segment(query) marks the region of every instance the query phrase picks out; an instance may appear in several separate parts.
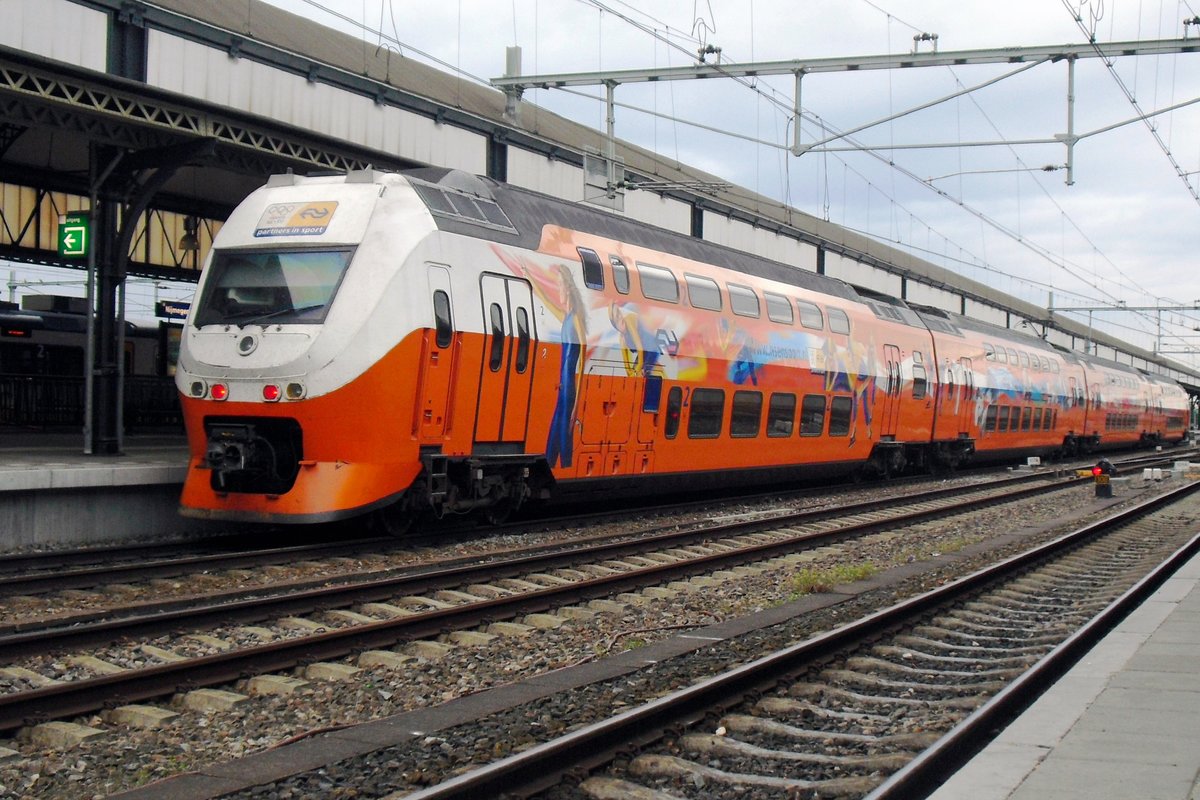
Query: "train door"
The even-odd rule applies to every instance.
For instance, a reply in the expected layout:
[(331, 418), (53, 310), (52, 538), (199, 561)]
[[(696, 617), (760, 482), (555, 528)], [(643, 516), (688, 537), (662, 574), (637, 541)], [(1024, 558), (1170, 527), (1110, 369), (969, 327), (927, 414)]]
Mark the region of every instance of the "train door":
[(430, 264), (428, 270), (429, 290), (433, 313), (434, 328), (425, 330), (421, 345), (421, 355), (413, 431), (422, 442), (441, 440), (449, 432), (452, 416), (450, 405), (454, 380), (457, 342), (452, 308), (449, 271), (446, 267)]
[(959, 388), (960, 396), (958, 412), (958, 432), (960, 436), (969, 436), (974, 417), (975, 389), (975, 377), (973, 369), (972, 359), (964, 357), (959, 359), (963, 377)]
[(901, 359), (900, 348), (894, 345), (884, 344), (885, 381), (884, 402), (883, 412), (881, 416), (881, 436), (883, 441), (894, 441), (898, 425), (900, 395), (902, 386)]
[(481, 277), (481, 291), (484, 331), (484, 337), (474, 438), (476, 442), (524, 444), (527, 426), (537, 337), (533, 323), (531, 286), (523, 280), (486, 273)]

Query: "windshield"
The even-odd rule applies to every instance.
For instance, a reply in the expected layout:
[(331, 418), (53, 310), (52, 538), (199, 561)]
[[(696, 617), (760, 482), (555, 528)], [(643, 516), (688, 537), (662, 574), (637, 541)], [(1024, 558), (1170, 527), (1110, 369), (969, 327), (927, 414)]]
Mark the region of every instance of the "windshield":
[(194, 325), (233, 324), (241, 326), (263, 322), (290, 324), (315, 324), (323, 321), (352, 255), (351, 250), (264, 252), (217, 253), (210, 267), (204, 292), (194, 319)]

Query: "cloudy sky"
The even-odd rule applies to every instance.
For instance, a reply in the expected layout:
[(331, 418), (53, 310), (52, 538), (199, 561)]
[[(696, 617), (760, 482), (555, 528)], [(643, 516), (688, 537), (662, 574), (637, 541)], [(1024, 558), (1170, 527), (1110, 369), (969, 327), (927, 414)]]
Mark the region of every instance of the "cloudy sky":
[[(1081, 140), (1075, 150), (1073, 187), (1065, 185), (1065, 161), (1064, 145), (1006, 145), (1017, 140), (1051, 138), (1066, 131), (1068, 74), (1065, 64), (1044, 64), (966, 95), (855, 134), (858, 145), (998, 143), (988, 146), (788, 154), (793, 79), (682, 81), (622, 85), (617, 91), (616, 135), (824, 218), (912, 250), (923, 257), (1040, 305), (1070, 306), (1195, 304), (1200, 297), (1195, 255), (1200, 252), (1200, 144), (1200, 104), (1153, 117), (1154, 132), (1137, 116), (1200, 98), (1200, 53), (1116, 59), (1112, 71), (1098, 58), (1080, 60), (1076, 69), (1075, 129), (1080, 135), (1123, 122), (1132, 123)], [(939, 52), (1102, 41), (1200, 38), (1200, 25), (1183, 25), (1200, 11), (1199, 0), (1012, 0), (1000, 5), (954, 0), (653, 0), (636, 5), (610, 0), (456, 0), (434, 4), (407, 0), (269, 0), (277, 5), (423, 60), (484, 80), (503, 74), (506, 46), (521, 45), (524, 75), (688, 65), (701, 45), (719, 46), (722, 63), (910, 53), (916, 34), (936, 33)], [(804, 80), (802, 139), (808, 142), (870, 123), (1010, 73), (1020, 65), (968, 66), (808, 75)], [(1200, 311), (1164, 312), (1161, 341), (1157, 313), (1095, 312), (1094, 321), (1150, 350), (1159, 341), (1164, 352), (1198, 344)], [(526, 100), (603, 130), (604, 107), (595, 99), (561, 91), (527, 92)], [(1200, 358), (1182, 353), (1177, 359), (1200, 367)]]

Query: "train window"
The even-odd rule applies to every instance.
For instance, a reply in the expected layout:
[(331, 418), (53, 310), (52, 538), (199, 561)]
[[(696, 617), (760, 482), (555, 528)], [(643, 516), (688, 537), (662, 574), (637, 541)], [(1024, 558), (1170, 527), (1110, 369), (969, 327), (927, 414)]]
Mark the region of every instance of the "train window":
[(333, 250), (273, 251), (231, 253), (217, 251), (207, 272), (204, 289), (192, 321), (198, 327), (214, 324), (247, 325), (267, 321), (271, 324), (317, 324), (323, 321), (353, 254), (349, 249)]
[(1000, 407), (998, 415), (998, 426), (997, 430), (1000, 432), (1007, 432), (1009, 427), (1009, 413), (1010, 409), (1007, 407)]
[(491, 342), (490, 346), (489, 369), (494, 372), (499, 371), (502, 364), (505, 339), (505, 330), (503, 312), (499, 304), (493, 303), (490, 307)]
[(984, 351), (985, 359), (989, 361), (996, 361), (996, 353), (994, 347), (990, 344), (985, 342), (983, 345)]
[(692, 392), (688, 424), (688, 438), (716, 438), (720, 435), (724, 409), (724, 391), (717, 389), (697, 388)]
[(685, 274), (685, 279), (690, 304), (694, 307), (709, 310), (718, 311), (722, 310), (722, 300), (719, 285), (713, 280), (703, 277), (690, 274)]
[(788, 298), (764, 291), (763, 296), (766, 303), (768, 319), (778, 323), (791, 325), (794, 320), (794, 315), (793, 310)]
[(829, 436), (834, 437), (848, 436), (850, 429), (850, 419), (853, 406), (853, 398), (849, 396), (834, 396), (830, 404), (829, 427)]
[(796, 399), (795, 395), (790, 393), (772, 393), (769, 404), (767, 423), (767, 437), (787, 437), (791, 436), (794, 426)]
[(585, 286), (592, 289), (600, 290), (604, 289), (604, 274), (602, 262), (596, 252), (588, 248), (582, 247), (576, 247), (581, 259)]
[(674, 274), (669, 270), (664, 268), (646, 264), (638, 263), (637, 268), (643, 295), (649, 299), (661, 300), (673, 303), (679, 303), (679, 288)]
[(516, 311), (516, 326), (518, 339), (515, 365), (517, 373), (524, 373), (528, 366), (531, 338), (528, 311), (523, 307), (518, 307)]
[(673, 439), (677, 436), (680, 423), (682, 400), (682, 391), (680, 386), (674, 386), (668, 391), (667, 413), (664, 432), (667, 439)]
[(920, 353), (914, 352), (914, 363), (912, 369), (913, 376), (912, 395), (914, 399), (921, 399), (926, 396), (927, 386), (927, 376), (925, 367), (918, 363)]
[(995, 357), (995, 362), (1003, 364), (1008, 362), (1004, 347), (996, 348)]
[(828, 308), (829, 327), (832, 332), (842, 334), (849, 334), (851, 330), (849, 318), (845, 311), (835, 308)]
[(438, 347), (444, 349), (449, 346), (452, 340), (453, 330), (450, 303), (448, 295), (444, 290), (438, 290), (434, 292), (433, 301), (435, 320), (436, 342)]
[(801, 323), (803, 327), (821, 331), (824, 327), (824, 320), (821, 309), (815, 304), (800, 300), (796, 300), (796, 304), (799, 310)]
[(760, 316), (759, 299), (752, 288), (736, 284), (727, 284), (732, 311), (737, 315), (756, 318)]
[(1058, 374), (1060, 371), (1059, 366), (1057, 361), (1053, 359), (1050, 359), (1050, 371), (1055, 374)]
[(1021, 425), (1021, 431), (1029, 431), (1031, 426), (1032, 408), (1026, 407), (1022, 410)]
[(826, 405), (826, 398), (822, 395), (805, 395), (802, 402), (801, 419), (801, 436), (820, 436), (824, 429)]
[(630, 290), (630, 281), (627, 267), (619, 257), (610, 255), (610, 263), (613, 275), (614, 285), (618, 292), (622, 294), (628, 294)]
[(642, 410), (645, 413), (658, 413), (660, 406), (662, 382), (662, 376), (646, 376), (644, 384)]
[(1057, 425), (1057, 409), (1051, 409), (1051, 429), (1056, 429)]
[(1014, 366), (1020, 365), (1019, 364), (1018, 356), (1014, 348), (1005, 348), (1008, 358), (1008, 363)]
[(734, 437), (754, 437), (758, 435), (761, 420), (762, 400), (762, 393), (755, 391), (736, 391), (733, 396), (732, 411), (730, 423), (730, 435)]
[(997, 427), (998, 409), (995, 405), (991, 405), (986, 409), (984, 427), (985, 432), (992, 432), (996, 431)]
[(1019, 357), (1019, 361), (1021, 366), (1027, 369), (1030, 367), (1030, 360), (1028, 354), (1024, 351), (1020, 351), (1018, 355)]

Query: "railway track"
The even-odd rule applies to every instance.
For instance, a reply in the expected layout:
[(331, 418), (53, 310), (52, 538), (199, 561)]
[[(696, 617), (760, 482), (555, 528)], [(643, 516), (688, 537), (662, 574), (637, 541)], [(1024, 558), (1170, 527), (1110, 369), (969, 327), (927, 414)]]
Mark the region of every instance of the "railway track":
[(1122, 617), (1200, 548), (1194, 522), (1200, 512), (1199, 485), (1191, 484), (892, 607), (488, 765), (406, 796), (414, 800), (444, 800), (499, 796), (597, 800), (753, 797), (870, 797), (875, 800), (921, 797), (944, 779), (1004, 721), (1020, 711)]
[[(32, 762), (0, 763), (0, 783), (23, 787), (30, 768), (42, 774), (39, 791), (65, 797), (88, 797), (143, 783), (146, 774), (163, 777), (183, 768), (209, 772), (206, 766), (318, 728), (402, 714), (395, 721), (346, 730), (347, 741), (324, 744), (313, 740), (305, 756), (280, 755), (284, 764), (318, 763), (346, 750), (348, 744), (396, 736), (391, 731), (438, 730), (459, 714), (453, 708), (498, 707), (488, 689), (517, 680), (509, 694), (529, 703), (526, 681), (548, 696), (562, 692), (563, 680), (596, 680), (574, 676), (634, 669), (617, 705), (658, 684), (666, 675), (642, 681), (637, 664), (661, 663), (680, 675), (691, 669), (692, 652), (700, 655), (710, 650), (708, 624), (719, 638), (792, 616), (811, 631), (821, 630), (875, 607), (874, 599), (846, 600), (853, 595), (815, 595), (812, 600), (789, 600), (789, 586), (806, 572), (822, 572), (831, 564), (875, 562), (889, 575), (910, 574), (915, 588), (937, 583), (950, 565), (980, 563), (998, 548), (1005, 552), (1027, 537), (1045, 538), (1050, 530), (1067, 530), (1064, 520), (1094, 513), (1102, 504), (1092, 498), (1090, 488), (987, 507), (978, 512), (865, 535), (746, 565), (657, 584), (573, 607), (555, 606), (561, 627), (526, 633), (497, 632), (494, 626), (524, 627), (493, 618), (481, 628), (459, 631), (445, 626), (433, 636), (383, 651), (360, 651), (357, 675), (344, 679), (318, 674), (333, 665), (352, 671), (355, 659), (313, 663), (317, 656), (302, 654), (296, 667), (261, 677), (251, 669), (216, 693), (228, 699), (230, 691), (245, 695), (230, 711), (194, 711), (188, 700), (202, 684), (184, 681), (172, 702), (162, 694), (153, 707), (179, 715), (161, 731), (124, 717), (132, 700), (118, 683), (108, 684), (106, 710), (75, 719), (101, 730), (87, 730), (88, 741), (55, 754), (38, 745), (41, 726), (20, 730), (21, 749)], [(504, 721), (496, 740), (479, 737), (493, 757), (511, 747), (535, 744), (537, 728), (558, 719), (557, 711), (549, 719)], [(184, 790), (175, 782), (135, 792), (136, 798), (216, 797), (201, 785), (229, 786), (226, 779), (183, 779)], [(210, 636), (223, 638), (225, 648), (264, 643), (247, 630), (300, 638), (303, 630), (280, 631), (273, 621), (261, 624), (212, 629)], [(262, 752), (272, 766), (235, 762), (210, 774), (243, 774), (252, 782), (283, 776), (279, 761)], [(455, 769), (448, 743), (438, 744), (434, 759), (418, 742), (416, 774), (435, 775), (437, 768)], [(81, 651), (96, 657), (138, 650), (145, 637), (122, 637), (120, 644)], [(1133, 481), (1117, 493), (1125, 499), (1162, 489), (1159, 483)], [(262, 682), (289, 687), (304, 685), (293, 695), (261, 694)], [(323, 778), (291, 797), (327, 793), (328, 778)], [(1049, 518), (1057, 521), (1020, 527), (1007, 533), (1013, 520)], [(600, 711), (611, 706), (603, 696), (580, 702)], [(336, 779), (335, 785), (357, 786), (362, 779), (357, 773)], [(339, 622), (319, 615), (311, 619), (331, 631)], [(696, 631), (697, 636), (672, 632), (683, 625)], [(52, 660), (64, 663), (71, 655), (60, 650)], [(390, 765), (385, 770), (393, 784), (399, 778)], [(154, 639), (154, 646), (171, 647), (166, 640)], [(702, 675), (706, 658), (695, 658)], [(536, 613), (517, 620), (530, 624)], [(79, 669), (68, 680), (86, 677)], [(321, 771), (337, 774), (332, 763)], [(783, 617), (771, 609), (779, 602)]]
[[(835, 542), (1001, 502), (1012, 503), (1074, 485), (1081, 479), (1055, 480), (1022, 476), (979, 487), (936, 490), (905, 498), (878, 500), (840, 509), (778, 515), (771, 518), (664, 532), (631, 540), (611, 538), (562, 550), (417, 572), (346, 585), (322, 586), (277, 596), (249, 598), (178, 609), (159, 607), (123, 619), (100, 618), (60, 627), (13, 631), (0, 637), (0, 662), (8, 665), (0, 675), (13, 678), (9, 693), (0, 695), (0, 730), (14, 730), (33, 720), (55, 719), (97, 711), (117, 695), (129, 703), (171, 694), (180, 688), (219, 685), (246, 675), (282, 671), (306, 662), (323, 661), (394, 646), (404, 642), (526, 617), (654, 585), (660, 585), (827, 546)], [(149, 660), (161, 662), (137, 669), (123, 669), (95, 647), (133, 637), (155, 642)], [(274, 628), (281, 640), (235, 647), (243, 629), (267, 620), (287, 620)], [(72, 673), (46, 675), (46, 664), (70, 664), (74, 661), (108, 673), (88, 678)], [(209, 646), (193, 657), (196, 632), (224, 626), (205, 634)], [(298, 622), (296, 615), (318, 613), (322, 616)], [(161, 642), (163, 634), (175, 634), (175, 644)]]
[[(298, 543), (296, 532), (267, 531), (254, 533), (263, 546), (245, 548), (246, 537), (226, 535), (189, 543), (167, 542), (9, 554), (0, 560), (0, 597), (16, 595), (25, 596), (207, 574), (231, 570), (252, 570), (266, 566), (303, 562), (371, 557), (480, 538), (479, 529), (440, 529), (435, 533), (413, 536), (399, 543), (393, 537), (346, 537), (344, 526), (334, 540), (327, 534), (302, 533)], [(528, 523), (510, 523), (495, 530), (520, 532), (531, 525), (541, 528), (553, 525), (569, 526), (583, 521), (590, 524), (607, 519), (630, 519), (629, 511), (592, 513), (568, 517), (544, 517)], [(1169, 464), (1172, 460), (1200, 455), (1200, 451), (1175, 450), (1168, 453), (1154, 452), (1129, 456), (1116, 462), (1119, 469), (1132, 470), (1145, 466)], [(806, 489), (783, 493), (777, 491), (729, 499), (748, 504), (767, 497), (797, 500), (830, 493), (830, 489)], [(712, 499), (641, 508), (638, 513), (660, 515), (712, 508)], [(880, 487), (918, 486), (928, 479), (914, 478), (887, 482)], [(1090, 464), (1079, 460), (1058, 468), (1067, 471)]]

